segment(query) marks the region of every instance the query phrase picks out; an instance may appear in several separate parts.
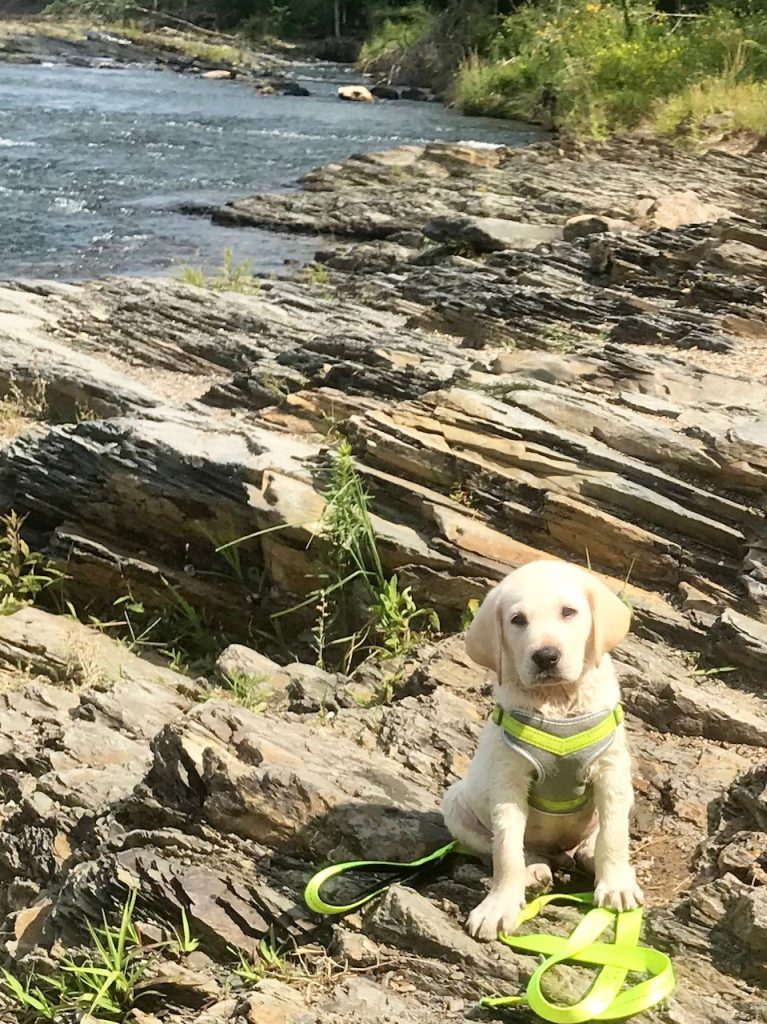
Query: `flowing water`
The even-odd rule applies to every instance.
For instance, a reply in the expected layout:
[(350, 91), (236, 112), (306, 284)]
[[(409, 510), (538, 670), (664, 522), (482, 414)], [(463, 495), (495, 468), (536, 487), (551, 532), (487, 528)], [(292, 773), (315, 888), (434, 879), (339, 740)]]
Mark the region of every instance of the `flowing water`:
[(237, 259), (251, 258), (257, 270), (275, 269), (288, 257), (308, 260), (318, 246), (315, 238), (278, 235), (253, 229), (236, 230), (212, 225), (204, 218), (183, 216), (174, 209), (181, 201), (220, 202), (257, 192), (295, 187), (298, 178), (315, 166), (359, 152), (433, 140), (519, 145), (536, 138), (534, 130), (502, 122), (461, 116), (437, 104), (402, 101), (369, 104), (341, 103), (335, 96), (337, 84), (355, 79), (341, 68), (314, 64), (297, 68), (297, 76), (313, 93), (308, 97), (262, 97), (245, 83), (212, 81), (142, 68), (115, 70), (53, 66), (0, 66), (0, 279), (22, 276), (73, 279), (116, 273), (155, 273), (184, 262), (209, 266), (220, 264), (224, 247), (231, 246)]

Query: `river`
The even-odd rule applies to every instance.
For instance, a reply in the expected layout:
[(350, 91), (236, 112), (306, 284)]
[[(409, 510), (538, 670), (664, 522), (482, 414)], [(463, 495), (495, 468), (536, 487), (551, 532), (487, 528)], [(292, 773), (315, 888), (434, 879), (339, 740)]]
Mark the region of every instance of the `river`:
[(27, 277), (78, 279), (116, 273), (159, 273), (186, 262), (211, 267), (220, 264), (224, 247), (231, 246), (237, 260), (248, 258), (263, 272), (279, 268), (286, 257), (308, 261), (317, 247), (317, 238), (281, 236), (262, 231), (217, 227), (204, 218), (184, 216), (175, 209), (181, 201), (221, 202), (257, 192), (295, 187), (298, 178), (315, 166), (359, 152), (433, 140), (520, 145), (537, 137), (534, 129), (488, 119), (463, 117), (435, 103), (379, 102), (374, 105), (339, 102), (336, 86), (359, 78), (337, 66), (311, 64), (297, 68), (297, 78), (312, 91), (311, 97), (261, 96), (243, 82), (220, 82), (143, 68), (111, 70), (53, 65), (0, 67), (0, 278)]

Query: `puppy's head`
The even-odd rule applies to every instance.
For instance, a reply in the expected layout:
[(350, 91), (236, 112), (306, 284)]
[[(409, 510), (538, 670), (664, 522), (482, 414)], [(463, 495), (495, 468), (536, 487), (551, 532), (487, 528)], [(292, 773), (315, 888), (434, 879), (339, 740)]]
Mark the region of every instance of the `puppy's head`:
[(466, 635), (467, 651), (472, 659), (495, 672), (501, 684), (515, 680), (525, 689), (532, 690), (545, 686), (577, 683), (587, 670), (600, 664), (604, 655), (623, 640), (629, 629), (631, 614), (625, 604), (595, 576), (585, 570), (563, 562), (545, 560), (530, 563), (513, 572), (488, 594)]

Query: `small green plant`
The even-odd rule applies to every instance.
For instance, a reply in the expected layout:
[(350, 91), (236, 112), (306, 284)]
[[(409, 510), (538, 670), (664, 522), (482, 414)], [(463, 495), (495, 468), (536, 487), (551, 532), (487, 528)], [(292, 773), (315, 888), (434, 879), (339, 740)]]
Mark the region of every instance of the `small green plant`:
[(300, 966), (296, 967), (276, 948), (272, 935), (260, 940), (257, 945), (252, 956), (248, 957), (241, 951), (236, 951), (237, 963), (233, 972), (248, 985), (255, 985), (261, 982), (266, 976), (275, 976), (284, 981), (292, 981), (306, 978), (306, 973)]
[(179, 276), (181, 280), (185, 283), (198, 288), (202, 288), (211, 287), (209, 281), (202, 268), (189, 265), (182, 265)]
[(412, 595), (411, 586), (400, 589), (398, 578), (395, 574), (383, 584), (371, 609), (375, 618), (376, 628), (382, 639), (384, 649), (394, 657), (412, 650), (420, 637), (415, 628), (418, 622), (426, 625), (427, 630), (438, 631), (439, 621), (433, 609), (418, 608)]
[[(439, 630), (439, 621), (433, 609), (418, 609), (409, 586), (400, 591), (398, 577), (387, 577), (381, 558), (367, 496), (348, 441), (342, 439), (332, 458), (320, 533), (326, 545), (327, 572), (321, 575), (322, 584), (299, 603), (271, 616), (276, 632), (282, 618), (314, 605), (319, 612), (312, 633), (318, 663), (324, 664), (329, 651), (340, 652), (338, 659), (344, 671), (349, 672), (361, 655), (375, 653), (393, 656), (411, 648), (424, 633), (414, 629), (416, 622), (430, 630)], [(268, 527), (220, 546), (217, 550), (221, 553), (247, 541), (293, 526), (308, 526), (307, 522)], [(380, 641), (380, 645), (370, 644), (372, 636)]]
[(231, 670), (223, 674), (225, 688), (235, 702), (247, 709), (254, 712), (262, 712), (266, 710), (271, 692), (265, 685), (266, 676), (251, 676), (236, 670)]
[(0, 980), (0, 987), (24, 1015), (34, 1021), (45, 1020), (55, 1020), (59, 1009), (55, 1002), (52, 1002), (31, 977), (23, 983), (7, 970), (3, 968)]
[(693, 670), (691, 674), (696, 677), (706, 678), (715, 677), (737, 671), (737, 667), (733, 666), (723, 666), (719, 667), (714, 667), (704, 668), (700, 667)]
[(325, 669), (325, 649), (327, 641), (327, 630), (329, 615), (327, 592), (323, 588), (319, 593), (317, 607), (317, 616), (312, 631), (313, 645), (316, 658), (315, 663), (318, 668)]
[(216, 652), (216, 640), (204, 613), (197, 610), (178, 588), (164, 579), (162, 580), (172, 597), (175, 608), (166, 620), (169, 629), (174, 633), (173, 642), (181, 646), (202, 661), (212, 658)]
[(96, 928), (88, 921), (88, 930), (92, 945), (92, 950), (80, 957), (66, 956), (60, 962), (61, 974), (53, 976), (30, 976), (24, 982), (4, 970), (0, 983), (10, 1001), (31, 1021), (68, 1019), (83, 1015), (100, 1022), (121, 1021), (137, 1001), (138, 986), (155, 962), (158, 946), (143, 949), (133, 921), (137, 891), (132, 890), (123, 906), (118, 927), (110, 926), (102, 914), (102, 927)]
[(552, 351), (564, 354), (572, 352), (579, 337), (566, 327), (560, 324), (552, 324), (547, 329), (540, 337), (541, 346), (547, 351)]
[(39, 376), (34, 377), (27, 388), (23, 389), (15, 376), (11, 374), (8, 379), (7, 389), (0, 402), (0, 415), (22, 415), (31, 419), (44, 419), (48, 410), (47, 385), (44, 379)]
[(205, 288), (217, 291), (237, 292), (243, 294), (254, 295), (259, 293), (261, 288), (260, 281), (254, 277), (252, 260), (248, 258), (240, 262), (235, 261), (231, 248), (225, 248), (224, 253), (223, 264), (215, 275), (211, 277), (206, 276), (202, 268), (182, 265), (180, 272), (180, 278), (184, 283), (200, 288)]
[(132, 890), (123, 907), (119, 924), (115, 930), (102, 914), (103, 927), (96, 929), (88, 922), (88, 929), (94, 948), (94, 955), (86, 957), (80, 964), (69, 958), (64, 961), (63, 968), (72, 978), (74, 991), (70, 990), (70, 997), (90, 1015), (120, 1018), (134, 1005), (137, 985), (144, 977), (150, 965), (141, 947), (141, 943), (133, 921), (137, 891)]
[(330, 275), (328, 269), (324, 264), (314, 263), (304, 268), (304, 280), (311, 288), (315, 288), (323, 290), (327, 292), (330, 280)]
[(461, 619), (461, 628), (463, 631), (467, 630), (474, 620), (479, 609), (481, 602), (476, 597), (469, 600), (466, 608), (463, 613)]
[(702, 679), (709, 678), (714, 678), (737, 671), (736, 666), (722, 666), (712, 667), (705, 664), (706, 659), (703, 652), (699, 651), (697, 652), (687, 652), (683, 654), (683, 659), (689, 667), (689, 671), (691, 676)]
[(449, 496), (453, 501), (469, 509), (473, 509), (474, 505), (474, 497), (471, 491), (467, 485), (460, 482), (456, 482), (451, 489)]
[(33, 604), (42, 592), (64, 579), (64, 575), (41, 553), (32, 551), (22, 536), (22, 529), (27, 517), (18, 515), (14, 510), (0, 517), (0, 614), (9, 614), (26, 605)]
[[(127, 631), (124, 642), (129, 649), (135, 652), (143, 648), (161, 648), (164, 644), (158, 639), (154, 639), (162, 622), (162, 616), (158, 615), (147, 617), (147, 611), (143, 602), (135, 599), (130, 592), (114, 600), (113, 605), (121, 614), (121, 618), (115, 622), (106, 622), (96, 619), (91, 623), (104, 630), (117, 625), (124, 623)], [(141, 624), (142, 618), (147, 620)]]
[(174, 937), (168, 945), (169, 950), (178, 956), (188, 955), (198, 949), (200, 944), (198, 939), (193, 937), (186, 912), (182, 907), (181, 916), (181, 929), (173, 929)]
[[(112, 607), (117, 610), (117, 617), (106, 618), (98, 615), (89, 615), (87, 622), (95, 628), (110, 633), (133, 652), (152, 652), (167, 659), (177, 671), (185, 671), (189, 665), (199, 670), (210, 668), (218, 649), (218, 642), (214, 627), (208, 621), (204, 613), (197, 610), (178, 588), (163, 578), (162, 581), (170, 598), (170, 604), (165, 600), (160, 608), (149, 608), (130, 591), (115, 600)], [(73, 617), (79, 618), (75, 609), (68, 603), (68, 610)]]
[[(621, 590), (617, 596), (629, 609), (633, 613), (633, 604), (628, 593), (629, 582), (635, 565), (635, 558), (632, 559), (623, 582), (623, 585)], [(590, 559), (589, 561), (589, 569), (590, 567)]]

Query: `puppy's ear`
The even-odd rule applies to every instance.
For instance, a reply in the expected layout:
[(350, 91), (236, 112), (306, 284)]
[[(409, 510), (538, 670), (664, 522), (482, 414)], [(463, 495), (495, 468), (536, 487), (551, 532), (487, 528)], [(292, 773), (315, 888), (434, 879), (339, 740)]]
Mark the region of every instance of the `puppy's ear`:
[(500, 680), (503, 651), (502, 650), (501, 622), (503, 585), (499, 584), (486, 596), (465, 636), (466, 651), (472, 659), (482, 667), (492, 670)]
[(593, 660), (597, 667), (605, 654), (619, 645), (628, 633), (631, 621), (631, 609), (603, 583), (596, 577), (587, 572), (584, 588), (589, 602), (592, 618), (592, 630), (590, 640), (590, 646), (593, 652)]

